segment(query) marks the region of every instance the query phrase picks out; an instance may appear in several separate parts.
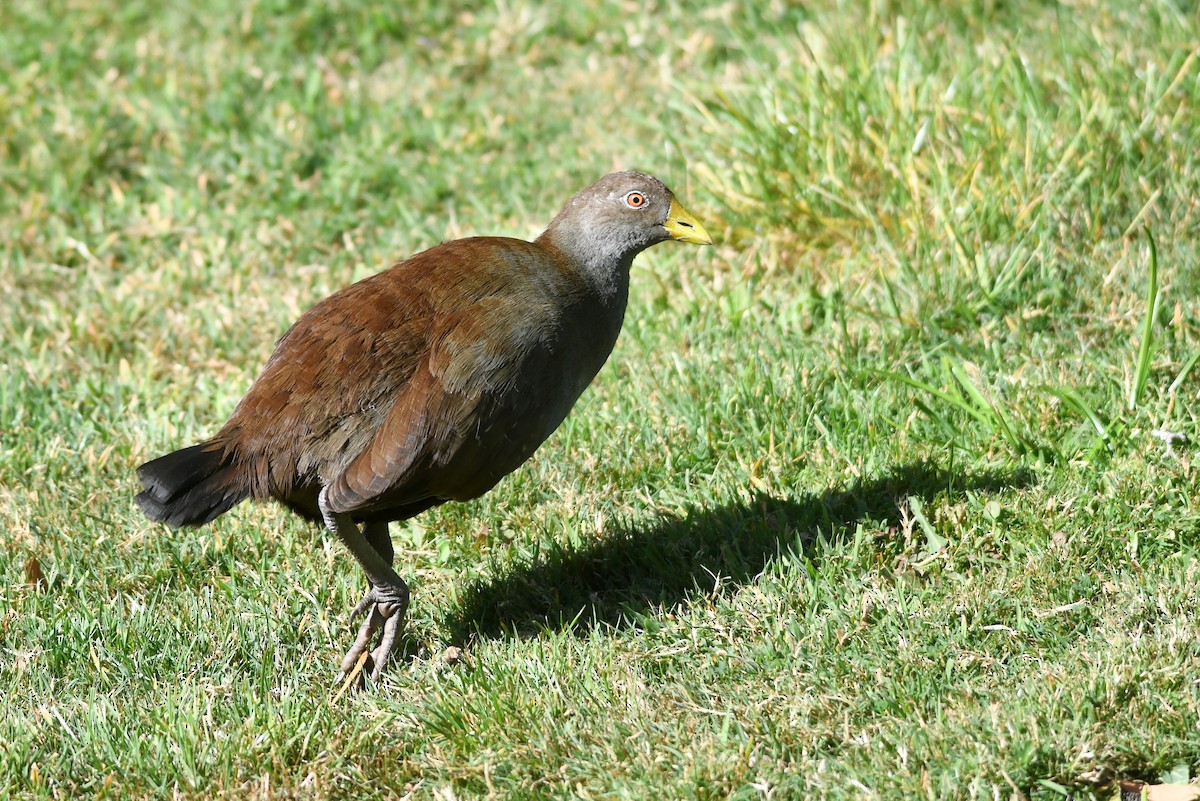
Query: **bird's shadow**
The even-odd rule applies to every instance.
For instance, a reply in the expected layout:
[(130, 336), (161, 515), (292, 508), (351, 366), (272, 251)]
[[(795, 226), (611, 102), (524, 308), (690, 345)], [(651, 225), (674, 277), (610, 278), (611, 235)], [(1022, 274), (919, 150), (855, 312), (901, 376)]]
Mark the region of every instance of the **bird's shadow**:
[(742, 585), (754, 580), (773, 559), (791, 550), (813, 558), (812, 544), (819, 535), (835, 547), (843, 537), (852, 536), (858, 523), (874, 523), (885, 527), (902, 525), (907, 498), (916, 497), (926, 502), (943, 493), (953, 502), (968, 492), (992, 492), (1027, 486), (1033, 481), (1028, 470), (966, 473), (948, 471), (926, 461), (902, 466), (881, 477), (794, 498), (779, 498), (762, 492), (746, 500), (713, 507), (699, 506), (644, 526), (614, 525), (594, 543), (575, 549), (563, 547), (501, 572), (499, 576), (466, 587), (444, 624), (454, 641), (462, 643), (477, 637), (531, 636), (546, 628), (569, 627), (580, 633), (597, 625), (625, 628), (653, 609), (680, 607), (695, 595), (709, 593), (718, 579), (725, 585)]

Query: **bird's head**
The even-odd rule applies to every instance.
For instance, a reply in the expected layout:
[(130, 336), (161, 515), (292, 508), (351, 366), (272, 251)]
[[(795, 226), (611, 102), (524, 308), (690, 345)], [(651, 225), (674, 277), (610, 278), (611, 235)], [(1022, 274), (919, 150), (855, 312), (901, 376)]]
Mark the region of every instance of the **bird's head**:
[(713, 242), (705, 228), (681, 205), (670, 190), (658, 179), (640, 172), (625, 171), (610, 174), (577, 193), (564, 207), (539, 239), (569, 254), (593, 270), (627, 270), (634, 256), (654, 244), (671, 239), (708, 246)]

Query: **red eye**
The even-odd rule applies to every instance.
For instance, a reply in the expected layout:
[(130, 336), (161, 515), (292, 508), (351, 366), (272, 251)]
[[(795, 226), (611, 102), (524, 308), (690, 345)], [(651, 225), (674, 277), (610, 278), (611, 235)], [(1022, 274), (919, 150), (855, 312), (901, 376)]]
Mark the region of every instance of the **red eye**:
[(646, 205), (647, 200), (643, 194), (635, 191), (636, 192), (631, 192), (625, 197), (625, 201), (628, 206), (635, 209), (641, 208)]

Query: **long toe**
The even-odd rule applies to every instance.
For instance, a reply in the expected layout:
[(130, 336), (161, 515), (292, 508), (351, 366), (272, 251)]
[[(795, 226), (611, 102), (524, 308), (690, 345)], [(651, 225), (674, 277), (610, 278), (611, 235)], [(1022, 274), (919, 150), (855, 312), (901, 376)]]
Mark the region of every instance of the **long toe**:
[(369, 650), (375, 632), (383, 628), (387, 620), (376, 604), (360, 627), (355, 642), (344, 658), (341, 665), (343, 673), (348, 674), (352, 671), (363, 653)]
[(376, 680), (381, 676), (393, 648), (403, 627), (404, 614), (393, 614), (386, 619), (383, 625), (383, 629), (379, 644), (371, 653), (373, 668), (371, 672), (371, 679)]

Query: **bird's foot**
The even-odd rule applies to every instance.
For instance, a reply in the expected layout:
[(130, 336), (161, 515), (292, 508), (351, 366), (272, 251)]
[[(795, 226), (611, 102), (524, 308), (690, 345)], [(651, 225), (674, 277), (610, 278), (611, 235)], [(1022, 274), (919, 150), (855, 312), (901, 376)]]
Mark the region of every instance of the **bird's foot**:
[[(402, 629), (409, 601), (409, 592), (406, 585), (395, 586), (373, 587), (353, 609), (350, 616), (352, 622), (365, 612), (366, 618), (360, 627), (354, 644), (343, 659), (342, 672), (350, 675), (365, 652), (370, 654), (362, 668), (362, 674), (375, 681), (380, 676)], [(377, 632), (380, 633), (378, 644), (371, 650), (371, 644)]]

